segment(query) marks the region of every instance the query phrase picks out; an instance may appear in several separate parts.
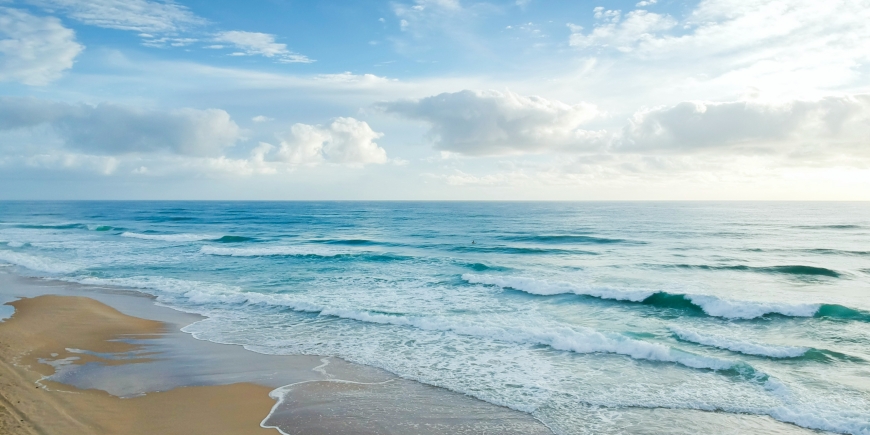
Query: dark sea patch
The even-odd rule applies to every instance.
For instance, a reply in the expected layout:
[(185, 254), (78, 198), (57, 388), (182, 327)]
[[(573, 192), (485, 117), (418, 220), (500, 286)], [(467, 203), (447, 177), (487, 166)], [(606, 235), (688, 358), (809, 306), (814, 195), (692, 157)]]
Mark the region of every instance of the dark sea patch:
[(469, 263), (464, 265), (466, 267), (472, 270), (481, 272), (486, 271), (505, 271), (510, 270), (510, 268), (498, 266), (492, 266), (481, 263)]
[(841, 305), (833, 304), (822, 304), (815, 316), (817, 318), (827, 318), (845, 320), (855, 320), (867, 322), (870, 322), (870, 312), (849, 308)]
[(707, 314), (702, 307), (694, 303), (683, 294), (672, 294), (665, 292), (658, 292), (639, 302), (642, 304), (652, 306), (659, 308), (680, 310), (692, 315), (703, 316), (707, 316)]
[(860, 225), (848, 224), (836, 224), (832, 225), (819, 225), (797, 226), (792, 228), (807, 229), (836, 229), (840, 230), (855, 229), (859, 229), (864, 228)]
[(795, 359), (825, 363), (829, 363), (838, 361), (842, 361), (856, 363), (862, 363), (867, 362), (863, 359), (855, 356), (849, 355), (834, 351), (823, 349), (819, 349), (811, 348), (803, 355)]
[(449, 251), (467, 253), (493, 253), (523, 255), (564, 255), (568, 254), (583, 255), (600, 255), (596, 252), (577, 250), (550, 248), (517, 247), (507, 246), (494, 246), (472, 245), (464, 246), (453, 246), (449, 248)]
[(499, 237), (503, 240), (522, 242), (529, 242), (551, 244), (645, 244), (645, 242), (634, 241), (622, 239), (598, 237), (585, 235), (578, 235), (542, 235), (520, 236), (509, 236)]
[(214, 242), (223, 243), (239, 243), (256, 241), (257, 239), (251, 237), (237, 236), (228, 235), (217, 239), (213, 240)]
[(312, 240), (310, 242), (327, 244), (334, 245), (357, 246), (370, 246), (381, 245), (382, 243), (370, 240), (364, 239), (328, 239), (326, 240)]

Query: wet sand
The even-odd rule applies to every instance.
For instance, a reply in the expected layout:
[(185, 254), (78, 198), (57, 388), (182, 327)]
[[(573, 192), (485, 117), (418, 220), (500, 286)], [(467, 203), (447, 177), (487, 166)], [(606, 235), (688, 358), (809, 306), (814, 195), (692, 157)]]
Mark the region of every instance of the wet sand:
[[(181, 434), (198, 433), (221, 434), (245, 434), (268, 433), (258, 425), (274, 403), (268, 396), (269, 387), (247, 383), (216, 386), (184, 387), (127, 399), (123, 399), (98, 390), (83, 390), (46, 379), (59, 365), (97, 363), (118, 365), (147, 363), (154, 356), (147, 354), (135, 355), (144, 348), (125, 340), (144, 340), (162, 334), (165, 327), (162, 323), (128, 316), (92, 299), (61, 296), (40, 296), (12, 302), (16, 313), (0, 325), (0, 374), (2, 378), (0, 421), (0, 432), (11, 434)], [(124, 359), (106, 359), (96, 354), (125, 355)], [(83, 354), (78, 350), (88, 350), (95, 354)]]
[(239, 347), (196, 340), (179, 329), (203, 318), (156, 306), (150, 297), (122, 289), (93, 287), (21, 277), (0, 272), (0, 302), (13, 300), (14, 314), (0, 323), (0, 434), (225, 434), (272, 433), (299, 434), (550, 434), (545, 426), (527, 414), (494, 405), (464, 395), (396, 377), (381, 370), (326, 357), (262, 355)]

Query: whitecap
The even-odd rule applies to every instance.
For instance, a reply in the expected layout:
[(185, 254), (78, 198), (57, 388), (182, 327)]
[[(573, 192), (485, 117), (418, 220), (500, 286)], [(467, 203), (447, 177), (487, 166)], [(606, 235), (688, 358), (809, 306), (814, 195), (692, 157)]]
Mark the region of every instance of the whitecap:
[(583, 286), (572, 283), (514, 276), (505, 277), (490, 275), (463, 274), (462, 279), (473, 284), (479, 284), (492, 285), (504, 288), (509, 288), (537, 295), (577, 294), (613, 300), (639, 302), (653, 295), (655, 291), (643, 290), (622, 290), (603, 287)]
[(2, 261), (36, 271), (54, 274), (64, 274), (74, 272), (82, 268), (81, 266), (71, 263), (64, 262), (53, 259), (35, 256), (23, 253), (3, 250), (0, 250), (0, 261)]

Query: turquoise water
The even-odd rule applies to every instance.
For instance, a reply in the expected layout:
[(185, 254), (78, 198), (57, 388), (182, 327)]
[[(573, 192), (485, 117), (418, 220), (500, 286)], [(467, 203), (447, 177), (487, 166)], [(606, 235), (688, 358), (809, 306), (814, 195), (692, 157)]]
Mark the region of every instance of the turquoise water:
[(209, 316), (186, 329), (196, 337), (222, 343), (236, 343), (261, 353), (333, 355), (531, 413), (560, 434), (621, 432), (608, 424), (619, 413), (634, 409), (691, 409), (766, 416), (796, 426), (842, 433), (870, 434), (870, 203), (656, 203), (128, 202), (1, 202), (0, 207), (0, 261), (24, 275), (43, 276), (87, 284), (126, 286), (154, 294), (163, 305)]

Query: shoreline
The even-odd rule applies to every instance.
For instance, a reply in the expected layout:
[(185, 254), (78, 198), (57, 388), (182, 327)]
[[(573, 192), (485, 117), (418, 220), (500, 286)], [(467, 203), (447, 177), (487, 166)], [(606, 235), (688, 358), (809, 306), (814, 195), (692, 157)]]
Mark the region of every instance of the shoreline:
[[(397, 377), (377, 368), (350, 363), (335, 357), (299, 355), (265, 355), (242, 348), (198, 339), (180, 329), (205, 317), (157, 305), (153, 296), (130, 289), (92, 286), (22, 276), (0, 269), (0, 301), (16, 307), (10, 318), (0, 317), (0, 337), (5, 338), (17, 324), (36, 322), (51, 331), (26, 342), (44, 344), (0, 352), (0, 364), (5, 372), (20, 372), (15, 388), (4, 386), (0, 396), (20, 394), (26, 403), (41, 403), (56, 410), (56, 414), (83, 418), (91, 423), (77, 426), (68, 419), (47, 417), (47, 412), (20, 408), (11, 402), (3, 406), (3, 422), (10, 415), (27, 417), (16, 419), (39, 425), (39, 429), (9, 426), (8, 434), (99, 433), (281, 433), (286, 435), (332, 433), (484, 433), (549, 434), (553, 432), (530, 415), (444, 389)], [(196, 424), (196, 412), (228, 419), (218, 426), (233, 430), (226, 432)], [(143, 420), (167, 421), (159, 428), (129, 422)], [(94, 319), (111, 318), (111, 327)], [(111, 418), (98, 410), (114, 409)], [(72, 317), (57, 316), (58, 310)], [(16, 359), (13, 352), (27, 355)], [(56, 328), (67, 331), (59, 336)]]

